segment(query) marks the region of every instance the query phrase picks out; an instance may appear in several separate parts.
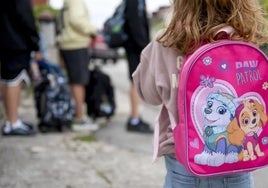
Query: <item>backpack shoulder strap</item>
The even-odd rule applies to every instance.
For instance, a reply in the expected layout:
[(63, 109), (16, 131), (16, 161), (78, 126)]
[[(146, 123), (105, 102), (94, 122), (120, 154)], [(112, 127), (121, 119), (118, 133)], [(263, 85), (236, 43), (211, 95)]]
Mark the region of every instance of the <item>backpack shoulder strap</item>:
[(234, 34), (234, 28), (230, 26), (227, 26), (220, 29), (220, 30), (215, 33), (214, 38), (214, 39), (218, 40), (223, 39), (229, 39), (230, 36), (233, 32)]

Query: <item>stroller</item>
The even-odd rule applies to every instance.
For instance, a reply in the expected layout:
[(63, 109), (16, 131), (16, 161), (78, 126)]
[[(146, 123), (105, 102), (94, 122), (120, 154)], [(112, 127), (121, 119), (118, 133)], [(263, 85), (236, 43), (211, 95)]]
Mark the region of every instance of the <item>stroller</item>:
[(89, 53), (92, 60), (94, 60), (98, 59), (103, 61), (105, 65), (110, 59), (114, 64), (118, 60), (119, 56), (117, 49), (115, 49), (109, 48), (109, 47), (106, 43), (102, 34), (100, 33), (94, 38), (96, 39), (92, 40), (89, 46)]
[[(103, 117), (107, 119), (111, 118), (114, 115), (116, 108), (114, 92), (114, 87), (110, 78), (110, 76), (101, 70), (101, 65), (108, 63), (108, 61), (112, 61), (115, 64), (118, 59), (118, 53), (116, 49), (109, 48), (100, 32), (91, 43), (89, 47), (89, 53), (91, 61), (89, 68), (89, 82), (86, 88), (86, 94), (85, 101), (87, 105), (87, 112), (88, 116), (95, 120)], [(100, 59), (102, 61), (96, 61)]]
[(72, 99), (70, 91), (67, 83), (67, 79), (65, 77), (62, 73), (59, 67), (49, 62), (45, 61), (37, 61), (41, 74), (41, 80), (38, 84), (34, 86), (34, 96), (37, 113), (39, 120), (38, 128), (40, 132), (57, 131), (61, 132), (64, 128), (71, 129), (71, 125), (74, 112), (74, 103)]

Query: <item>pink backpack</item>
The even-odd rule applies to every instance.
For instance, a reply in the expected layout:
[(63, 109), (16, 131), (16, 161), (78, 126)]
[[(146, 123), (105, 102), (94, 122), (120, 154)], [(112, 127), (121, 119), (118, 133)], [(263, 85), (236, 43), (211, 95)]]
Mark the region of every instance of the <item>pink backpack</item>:
[(177, 106), (178, 104), (179, 124), (174, 128), (175, 150), (176, 158), (192, 173), (199, 176), (210, 176), (239, 173), (258, 169), (268, 165), (268, 74), (268, 63), (266, 55), (255, 46), (245, 42), (226, 40), (221, 40), (214, 43), (206, 44), (197, 49), (193, 54), (186, 58), (181, 70)]

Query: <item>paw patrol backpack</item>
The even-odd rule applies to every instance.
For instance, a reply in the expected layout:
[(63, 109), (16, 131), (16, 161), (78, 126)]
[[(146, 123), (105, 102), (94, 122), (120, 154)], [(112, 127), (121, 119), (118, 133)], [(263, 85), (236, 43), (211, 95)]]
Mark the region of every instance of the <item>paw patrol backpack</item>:
[(192, 54), (185, 58), (181, 68), (177, 102), (179, 118), (179, 122), (173, 131), (175, 143), (175, 150), (176, 158), (193, 174), (199, 176), (212, 176), (245, 172), (255, 170), (264, 167), (268, 164), (268, 67), (267, 56), (257, 47), (252, 44), (246, 42), (226, 40), (219, 40), (214, 43), (206, 44), (200, 47)]

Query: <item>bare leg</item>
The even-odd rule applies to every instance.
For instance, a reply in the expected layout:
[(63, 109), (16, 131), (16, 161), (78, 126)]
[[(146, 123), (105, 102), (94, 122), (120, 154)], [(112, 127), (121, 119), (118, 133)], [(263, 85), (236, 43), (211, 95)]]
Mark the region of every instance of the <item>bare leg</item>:
[(85, 94), (85, 86), (80, 84), (71, 84), (71, 90), (73, 97), (75, 101), (75, 115), (76, 121), (75, 121), (73, 129), (76, 131), (82, 131), (93, 130), (97, 130), (98, 128), (98, 124), (93, 123), (86, 118), (84, 118), (84, 112)]
[(85, 94), (85, 90), (84, 85), (78, 84), (71, 84), (70, 86), (73, 97), (75, 101), (75, 117), (78, 119), (82, 119), (84, 115), (84, 108)]
[(3, 100), (6, 112), (7, 118), (7, 119), (11, 124), (15, 123), (18, 119), (18, 111), (20, 99), (20, 96), (22, 87), (22, 83), (21, 83), (17, 86), (7, 86), (3, 85), (2, 88), (2, 90)]
[(130, 90), (130, 94), (131, 110), (131, 118), (138, 118), (139, 116), (139, 100), (140, 100), (137, 92), (132, 82), (131, 84)]

